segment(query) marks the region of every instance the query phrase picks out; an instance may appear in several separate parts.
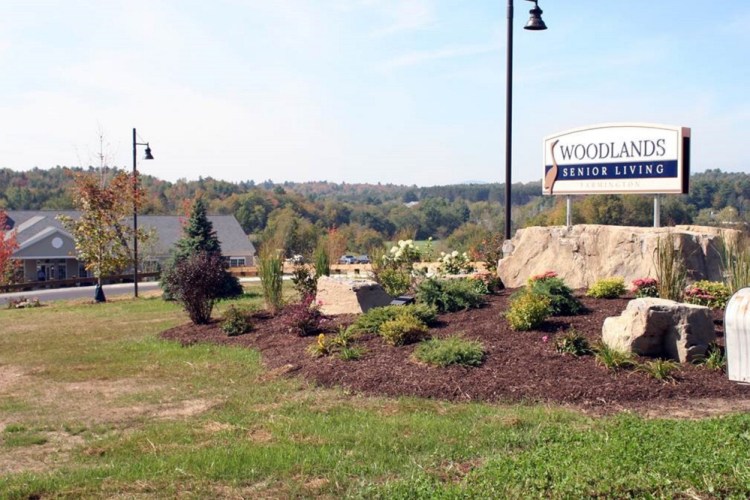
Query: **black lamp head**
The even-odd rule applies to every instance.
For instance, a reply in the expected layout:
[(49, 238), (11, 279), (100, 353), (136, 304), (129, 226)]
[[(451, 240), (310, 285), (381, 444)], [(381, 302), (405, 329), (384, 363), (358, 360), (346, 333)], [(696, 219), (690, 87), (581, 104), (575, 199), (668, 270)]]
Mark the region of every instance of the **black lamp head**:
[(147, 144), (146, 144), (144, 160), (153, 160), (154, 158), (151, 152), (150, 146)]
[(529, 30), (546, 30), (547, 26), (542, 19), (541, 16), (543, 12), (538, 6), (538, 0), (526, 0), (529, 1), (533, 1), (535, 5), (530, 11), (530, 18), (527, 23), (524, 29)]

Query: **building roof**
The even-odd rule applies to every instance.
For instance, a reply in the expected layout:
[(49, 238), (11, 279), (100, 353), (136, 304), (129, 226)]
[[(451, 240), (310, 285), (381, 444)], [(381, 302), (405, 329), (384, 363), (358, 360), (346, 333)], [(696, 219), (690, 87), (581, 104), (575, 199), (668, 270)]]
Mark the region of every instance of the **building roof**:
[[(77, 211), (7, 211), (7, 223), (10, 229), (14, 229), (19, 247), (24, 247), (55, 229), (69, 234), (64, 225), (56, 218), (61, 215), (65, 215), (75, 219), (81, 214)], [(223, 256), (251, 256), (255, 254), (255, 248), (233, 215), (212, 215), (207, 217), (212, 224), (221, 245)], [(139, 227), (144, 229), (153, 228), (157, 235), (152, 252), (155, 256), (166, 256), (182, 235), (182, 217), (172, 216), (139, 215), (138, 220)]]

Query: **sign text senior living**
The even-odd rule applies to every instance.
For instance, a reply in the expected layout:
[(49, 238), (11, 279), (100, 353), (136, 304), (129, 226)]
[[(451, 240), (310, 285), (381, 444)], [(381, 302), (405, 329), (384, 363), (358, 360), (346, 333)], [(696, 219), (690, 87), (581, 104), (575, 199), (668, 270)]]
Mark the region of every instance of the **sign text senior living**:
[(588, 126), (555, 134), (544, 138), (544, 164), (543, 193), (549, 195), (596, 194), (607, 193), (688, 193), (690, 159), (690, 129), (685, 127), (651, 124), (618, 123)]

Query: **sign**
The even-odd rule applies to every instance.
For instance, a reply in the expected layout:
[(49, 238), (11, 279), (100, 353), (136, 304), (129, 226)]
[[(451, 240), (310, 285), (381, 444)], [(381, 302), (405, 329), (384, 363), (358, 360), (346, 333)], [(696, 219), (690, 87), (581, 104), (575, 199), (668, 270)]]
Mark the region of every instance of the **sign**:
[(651, 193), (687, 193), (689, 188), (690, 128), (663, 125), (622, 123), (597, 125), (571, 130), (549, 136), (544, 139), (544, 161), (543, 194), (547, 195)]

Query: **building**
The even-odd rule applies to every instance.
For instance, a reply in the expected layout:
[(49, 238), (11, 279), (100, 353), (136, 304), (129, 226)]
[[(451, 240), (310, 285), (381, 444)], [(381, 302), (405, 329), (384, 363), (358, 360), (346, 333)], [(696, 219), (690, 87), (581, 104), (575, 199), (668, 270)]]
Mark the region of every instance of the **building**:
[[(15, 232), (18, 246), (12, 257), (22, 263), (23, 281), (30, 281), (61, 279), (88, 276), (83, 263), (77, 259), (74, 239), (57, 218), (60, 214), (76, 218), (80, 213), (76, 211), (7, 211), (7, 225)], [(144, 271), (155, 270), (169, 255), (171, 249), (182, 235), (181, 216), (161, 216), (139, 215), (138, 219), (139, 227), (146, 230), (153, 229), (156, 235), (155, 240), (139, 250), (139, 254), (142, 258)], [(230, 267), (254, 266), (255, 248), (233, 215), (229, 215), (208, 216), (221, 244), (222, 252), (229, 262)]]

